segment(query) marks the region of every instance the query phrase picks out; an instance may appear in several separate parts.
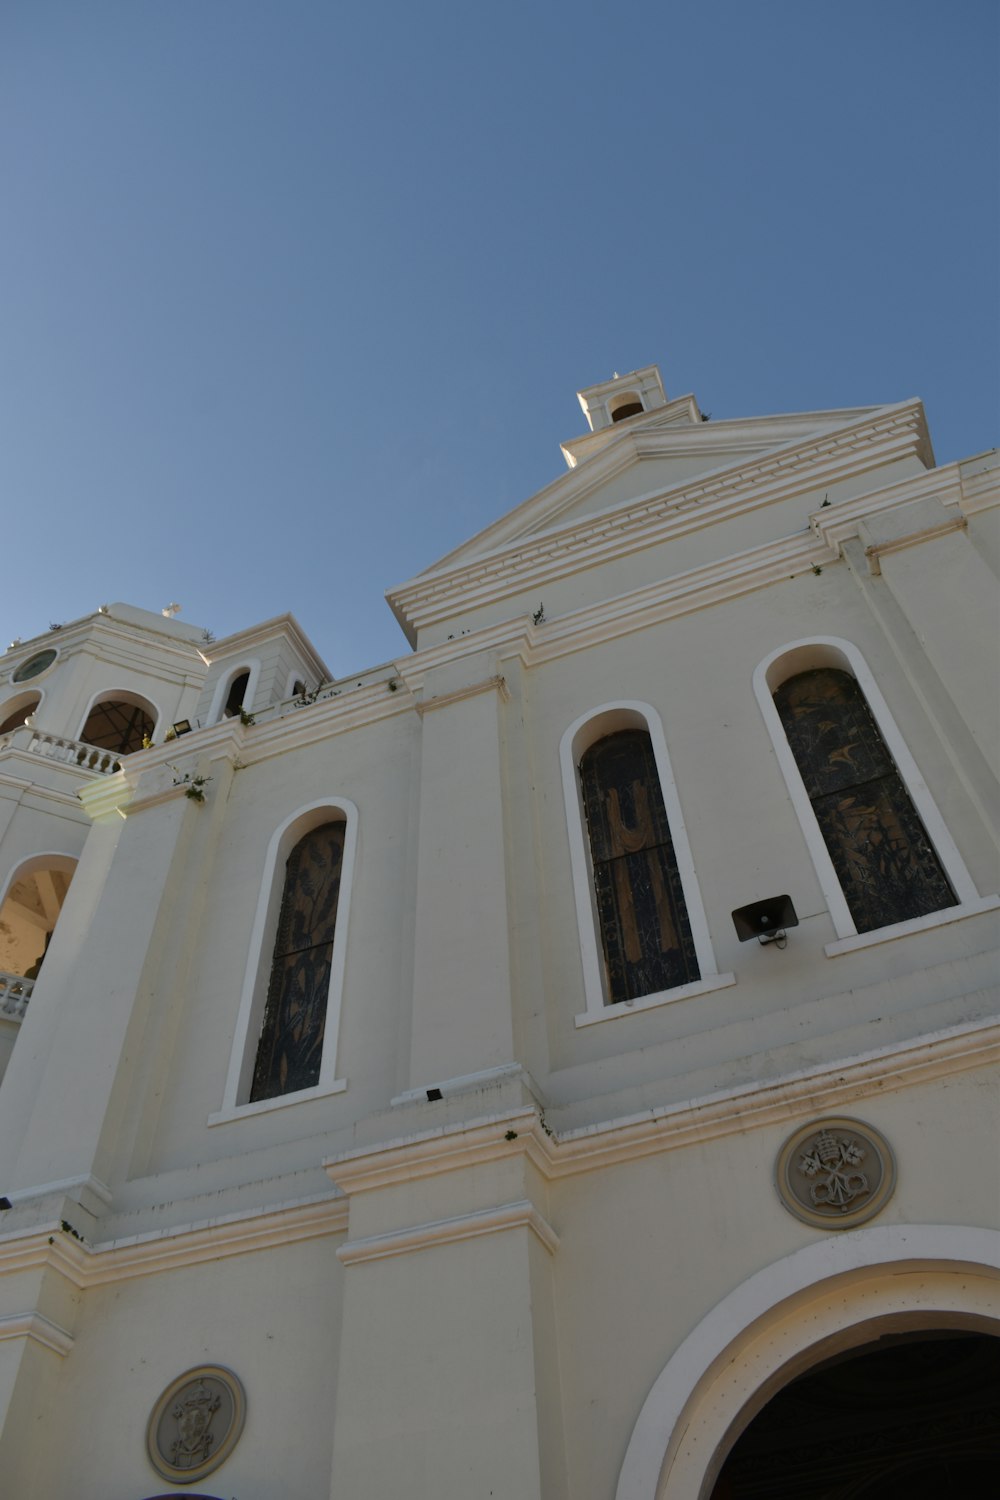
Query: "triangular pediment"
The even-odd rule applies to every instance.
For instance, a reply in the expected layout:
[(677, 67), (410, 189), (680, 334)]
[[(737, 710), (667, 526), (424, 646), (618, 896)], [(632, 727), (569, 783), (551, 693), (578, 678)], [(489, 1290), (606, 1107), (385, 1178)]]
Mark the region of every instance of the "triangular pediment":
[[(425, 626), (447, 630), (447, 624), (466, 617), (478, 626), (505, 609), (524, 609), (529, 600), (553, 600), (557, 579), (589, 578), (573, 592), (577, 601), (608, 588), (621, 591), (621, 575), (601, 579), (595, 566), (662, 547), (673, 536), (700, 534), (704, 540), (632, 570), (636, 579), (646, 566), (697, 566), (717, 552), (720, 556), (801, 530), (811, 505), (837, 504), (880, 471), (884, 481), (935, 466), (921, 403), (911, 400), (893, 405), (712, 422), (674, 419), (675, 401), (590, 435), (601, 440), (573, 469), (405, 584), (388, 591), (388, 601), (412, 643)], [(739, 518), (754, 516), (751, 530)]]
[(702, 420), (693, 396), (685, 396), (618, 427), (587, 434), (562, 449), (573, 448), (578, 457), (573, 467), (523, 503), (430, 566), (420, 576), (467, 564), (496, 550), (672, 488), (730, 469), (739, 469), (770, 454), (821, 437), (872, 415), (881, 408), (868, 407), (719, 421)]

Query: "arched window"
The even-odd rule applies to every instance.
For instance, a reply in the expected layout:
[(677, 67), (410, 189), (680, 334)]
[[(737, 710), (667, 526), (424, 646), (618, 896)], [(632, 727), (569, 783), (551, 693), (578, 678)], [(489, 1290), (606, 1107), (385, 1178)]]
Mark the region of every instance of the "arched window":
[(79, 736), (84, 743), (119, 754), (129, 754), (142, 749), (144, 740), (152, 738), (156, 720), (156, 711), (152, 704), (136, 695), (120, 692), (102, 699), (92, 705)]
[(611, 422), (616, 423), (640, 413), (644, 410), (643, 404), (637, 393), (628, 392), (618, 398), (610, 408)]
[(701, 977), (650, 737), (639, 729), (627, 729), (600, 739), (586, 751), (579, 766), (590, 843), (598, 919), (607, 974), (608, 1002), (613, 1004), (691, 983)]
[(0, 1015), (21, 1019), (34, 983), (42, 968), (77, 862), (73, 857), (56, 853), (35, 855), (24, 861), (13, 871), (0, 901)]
[(958, 904), (956, 896), (855, 678), (844, 670), (822, 666), (790, 677), (774, 692), (774, 702), (857, 932), (867, 932)]
[(0, 709), (0, 734), (4, 734), (22, 726), (29, 715), (33, 714), (41, 700), (41, 695), (36, 693), (22, 695), (10, 701)]
[(293, 848), (287, 862), (268, 990), (249, 1099), (251, 1103), (314, 1087), (319, 1083), (345, 845), (346, 823), (339, 821), (324, 823), (304, 835)]
[(619, 699), (584, 714), (564, 730), (559, 749), (574, 899), (579, 935), (585, 1011), (574, 1018), (576, 1027), (602, 1022), (733, 985), (734, 974), (719, 974), (660, 717), (651, 704)]
[(930, 791), (860, 650), (851, 642), (838, 637), (818, 636), (785, 644), (760, 662), (754, 673), (754, 690), (838, 938), (825, 949), (830, 956), (900, 935), (900, 924), (938, 925), (997, 906), (997, 897), (981, 897)]
[(293, 811), (273, 832), (266, 851), (221, 1109), (210, 1117), (209, 1124), (220, 1124), (255, 1112), (343, 1091), (347, 1081), (337, 1078), (337, 1044), (345, 974), (352, 880), (358, 833), (358, 809), (347, 799), (330, 797)]
[(223, 710), (223, 717), (235, 717), (242, 711), (249, 684), (250, 676), (249, 670), (244, 670), (235, 677), (230, 685)]

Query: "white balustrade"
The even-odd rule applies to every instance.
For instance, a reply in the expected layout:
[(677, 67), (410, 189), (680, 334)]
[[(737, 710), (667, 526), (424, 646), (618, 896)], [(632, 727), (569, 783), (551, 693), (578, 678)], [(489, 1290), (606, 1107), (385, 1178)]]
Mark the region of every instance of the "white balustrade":
[(100, 775), (112, 774), (120, 769), (120, 761), (114, 753), (64, 737), (50, 734), (29, 725), (25, 725), (0, 736), (0, 753), (7, 748), (18, 750)]
[(24, 1017), (34, 985), (34, 980), (0, 971), (0, 1017), (21, 1021)]

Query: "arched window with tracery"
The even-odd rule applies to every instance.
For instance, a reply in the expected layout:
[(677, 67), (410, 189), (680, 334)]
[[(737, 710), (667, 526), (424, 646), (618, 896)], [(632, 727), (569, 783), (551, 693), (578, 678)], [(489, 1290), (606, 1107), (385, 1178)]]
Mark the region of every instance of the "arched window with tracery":
[(601, 738), (584, 752), (579, 769), (590, 845), (597, 913), (607, 976), (607, 1003), (613, 1004), (692, 983), (701, 976), (650, 735), (640, 729), (626, 729)]
[(253, 1103), (317, 1086), (320, 1078), (337, 917), (344, 862), (346, 823), (338, 820), (311, 829), (296, 843), (288, 857), (262, 1025), (248, 1102)]
[(855, 677), (836, 667), (820, 667), (791, 676), (773, 692), (774, 703), (855, 927), (860, 934), (957, 905), (957, 897)]

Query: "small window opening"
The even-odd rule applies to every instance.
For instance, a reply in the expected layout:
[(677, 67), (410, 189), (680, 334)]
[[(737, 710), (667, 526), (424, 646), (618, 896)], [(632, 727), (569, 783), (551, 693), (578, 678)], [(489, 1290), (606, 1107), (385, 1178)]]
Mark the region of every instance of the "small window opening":
[(249, 685), (249, 671), (244, 671), (233, 680), (227, 696), (223, 712), (223, 717), (236, 717), (243, 708), (245, 696)]
[(616, 406), (611, 413), (612, 423), (616, 423), (641, 413), (644, 409), (642, 402), (630, 396), (623, 403)]

